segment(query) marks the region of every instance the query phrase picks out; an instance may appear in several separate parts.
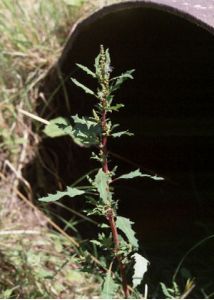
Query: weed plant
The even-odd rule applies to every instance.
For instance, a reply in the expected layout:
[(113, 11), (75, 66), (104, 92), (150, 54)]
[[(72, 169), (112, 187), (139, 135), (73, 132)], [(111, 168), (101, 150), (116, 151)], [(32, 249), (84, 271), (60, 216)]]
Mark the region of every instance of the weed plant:
[[(99, 55), (96, 57), (94, 66), (96, 70), (92, 71), (85, 66), (77, 64), (79, 68), (97, 81), (98, 85), (96, 93), (78, 81), (77, 79), (71, 78), (74, 84), (88, 94), (92, 95), (96, 100), (91, 116), (87, 117), (74, 116), (68, 121), (64, 119), (54, 119), (45, 129), (46, 134), (54, 135), (70, 135), (77, 144), (87, 147), (93, 147), (96, 152), (92, 151), (91, 158), (97, 161), (100, 166), (98, 169), (93, 171), (93, 175), (87, 176), (89, 186), (68, 186), (65, 192), (58, 191), (56, 194), (50, 194), (46, 197), (39, 198), (40, 201), (49, 202), (54, 202), (59, 200), (65, 196), (72, 198), (78, 196), (83, 195), (89, 207), (86, 211), (88, 216), (95, 215), (100, 217), (103, 221), (99, 226), (99, 232), (98, 237), (91, 242), (103, 250), (105, 254), (105, 260), (102, 261), (102, 266), (106, 270), (104, 278), (101, 296), (105, 298), (111, 298), (116, 296), (120, 283), (122, 286), (125, 299), (132, 295), (135, 288), (140, 285), (144, 274), (147, 269), (148, 261), (138, 253), (139, 244), (132, 227), (133, 222), (128, 219), (118, 215), (118, 201), (114, 197), (114, 183), (119, 180), (127, 180), (139, 177), (147, 177), (157, 180), (164, 180), (161, 177), (144, 174), (138, 169), (127, 174), (117, 175), (117, 165), (110, 169), (109, 164), (108, 141), (110, 138), (117, 139), (125, 135), (134, 135), (127, 130), (119, 130), (119, 124), (112, 124), (110, 116), (112, 112), (118, 112), (124, 105), (115, 101), (115, 93), (126, 80), (133, 79), (134, 70), (130, 70), (115, 77), (111, 76), (112, 72), (111, 61), (108, 49), (101, 46)], [(132, 264), (133, 264), (132, 289), (130, 289), (127, 277)]]
[[(53, 137), (57, 137), (66, 135), (70, 136), (75, 143), (82, 147), (92, 148), (91, 158), (97, 162), (98, 168), (93, 170), (78, 180), (64, 191), (59, 191), (55, 194), (47, 194), (49, 195), (38, 200), (48, 203), (57, 201), (64, 197), (72, 198), (80, 196), (85, 199), (85, 208), (86, 218), (98, 216), (100, 221), (97, 225), (97, 230), (98, 234), (94, 239), (90, 241), (94, 246), (96, 256), (96, 260), (92, 260), (87, 251), (79, 250), (82, 258), (81, 262), (83, 269), (93, 274), (98, 273), (102, 280), (102, 286), (100, 294), (100, 298), (114, 298), (122, 295), (121, 290), (123, 291), (123, 297), (127, 298), (132, 297), (148, 297), (147, 283), (141, 284), (149, 263), (139, 252), (139, 244), (132, 226), (133, 222), (122, 216), (118, 215), (118, 206), (121, 200), (115, 199), (114, 190), (114, 183), (120, 180), (129, 180), (138, 177), (146, 177), (155, 180), (162, 180), (164, 178), (143, 173), (138, 169), (126, 174), (119, 174), (119, 167), (111, 164), (108, 146), (109, 139), (117, 139), (125, 135), (131, 136), (134, 135), (127, 130), (119, 130), (119, 124), (113, 124), (110, 117), (112, 113), (120, 111), (125, 106), (121, 103), (117, 103), (115, 96), (116, 91), (121, 87), (123, 83), (129, 79), (133, 79), (134, 70), (127, 71), (118, 76), (112, 77), (112, 69), (109, 51), (101, 46), (99, 55), (95, 58), (94, 71), (80, 64), (76, 64), (80, 69), (97, 82), (97, 90), (95, 91), (81, 83), (75, 78), (70, 78), (76, 86), (95, 99), (92, 103), (91, 115), (86, 117), (75, 115), (68, 120), (61, 117), (51, 120), (44, 130), (47, 136)], [(184, 260), (189, 253), (204, 242), (203, 240), (198, 243), (189, 251), (184, 255), (179, 264), (171, 281), (171, 285), (161, 282), (157, 293), (152, 292), (158, 297), (160, 296), (167, 298), (186, 298), (192, 291), (195, 287), (195, 282), (188, 270), (181, 268)], [(182, 281), (182, 285), (177, 283), (177, 276), (179, 271), (181, 273)], [(88, 184), (82, 186), (81, 183), (85, 178), (88, 180)], [(145, 292), (142, 296), (140, 293), (138, 287)], [(210, 240), (214, 236), (209, 236), (206, 240)], [(96, 267), (93, 265), (96, 261)]]
[[(32, 120), (25, 117), (21, 111), (23, 109), (35, 115), (35, 108), (39, 98), (46, 110), (52, 100), (52, 96), (46, 98), (44, 94), (39, 94), (39, 90), (42, 80), (58, 57), (73, 23), (79, 17), (88, 13), (88, 8), (82, 9), (81, 3), (85, 1), (66, 0), (54, 0), (50, 1), (36, 0), (1, 0), (0, 5), (0, 28), (1, 32), (0, 47), (0, 88), (1, 92), (0, 111), (0, 141), (1, 145), (0, 156), (0, 175), (1, 179), (0, 194), (0, 252), (1, 256), (0, 269), (0, 298), (65, 298), (98, 297), (97, 284), (100, 276), (104, 279), (105, 287), (111, 286), (111, 278), (114, 282), (113, 286), (121, 283), (121, 279), (115, 271), (118, 259), (116, 254), (112, 252), (114, 245), (109, 250), (109, 254), (107, 262), (101, 260), (103, 269), (100, 265), (99, 273), (95, 270), (97, 276), (85, 276), (78, 271), (80, 260), (76, 260), (76, 256), (84, 254), (73, 248), (72, 238), (66, 235), (65, 231), (68, 226), (74, 228), (75, 224), (67, 221), (60, 235), (47, 228), (48, 224), (57, 229), (56, 225), (51, 221), (43, 226), (36, 210), (34, 223), (32, 214), (33, 205), (19, 206), (17, 197), (24, 199), (18, 190), (14, 189), (15, 193), (11, 195), (11, 181), (14, 187), (14, 169), (20, 176), (18, 180), (21, 180), (21, 170), (23, 166), (35, 153), (35, 145), (40, 138), (32, 129)], [(156, 293), (157, 297), (174, 298), (185, 298), (193, 287), (188, 281), (183, 292), (180, 286), (173, 282), (172, 284), (162, 284), (162, 292)], [(209, 298), (213, 297), (210, 281), (204, 271), (206, 284), (198, 293), (199, 297)], [(118, 1), (102, 1), (86, 1), (92, 5), (92, 12), (99, 6)], [(122, 237), (129, 245), (129, 241), (121, 229), (117, 228), (121, 246)], [(40, 231), (37, 235), (24, 233), (20, 234), (23, 229), (27, 230)], [(110, 226), (102, 231), (112, 237)], [(93, 243), (95, 250), (99, 245), (99, 236)], [(108, 220), (103, 216), (105, 226), (109, 226)], [(130, 252), (127, 259), (127, 264), (132, 260)], [(205, 270), (207, 266), (202, 263), (201, 269)], [(127, 265), (126, 275), (130, 272)], [(90, 195), (97, 199), (99, 195)], [(100, 194), (97, 190), (90, 192)], [(113, 181), (109, 186), (113, 189)]]

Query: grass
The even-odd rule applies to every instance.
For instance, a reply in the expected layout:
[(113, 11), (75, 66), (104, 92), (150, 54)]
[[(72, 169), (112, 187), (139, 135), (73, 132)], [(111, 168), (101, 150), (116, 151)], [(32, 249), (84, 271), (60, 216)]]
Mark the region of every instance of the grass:
[(29, 1), (25, 0), (22, 1), (4, 0), (0, 2), (0, 28), (1, 32), (0, 49), (0, 60), (1, 74), (0, 78), (1, 100), (0, 106), (1, 110), (0, 118), (1, 128), (0, 134), (2, 138), (1, 145), (7, 153), (8, 157), (13, 161), (16, 157), (19, 151), (20, 145), (23, 141), (23, 128), (30, 125), (19, 112), (20, 108), (25, 109), (30, 112), (34, 112), (35, 103), (38, 98), (39, 83), (45, 77), (46, 73), (59, 56), (64, 42), (72, 25), (80, 14), (80, 7), (66, 5), (63, 1), (55, 0), (51, 1), (33, 0)]
[[(35, 154), (40, 137), (33, 129), (38, 123), (33, 123), (32, 119), (22, 114), (21, 109), (35, 114), (35, 109), (39, 98), (45, 105), (49, 100), (39, 93), (40, 86), (48, 71), (57, 60), (60, 55), (73, 24), (80, 18), (93, 11), (98, 7), (113, 1), (55, 0), (48, 1), (38, 0), (1, 0), (0, 5), (0, 29), (1, 33), (0, 46), (0, 89), (1, 93), (0, 106), (0, 237), (0, 252), (1, 256), (0, 269), (0, 298), (90, 298), (98, 295), (97, 277), (90, 276), (77, 270), (81, 264), (78, 259), (82, 256), (74, 245), (74, 239), (66, 234), (67, 227), (75, 231), (75, 220), (65, 223), (64, 229), (59, 228), (51, 219), (47, 217), (33, 205), (31, 187), (22, 175), (22, 169), (25, 164), (30, 161)], [(24, 188), (24, 196), (18, 189), (20, 181)]]
[(22, 166), (32, 158), (39, 138), (32, 130), (32, 121), (19, 112), (21, 108), (33, 114), (39, 97), (39, 86), (51, 66), (57, 61), (72, 25), (78, 18), (92, 9), (92, 5), (82, 5), (80, 0), (76, 6), (68, 5), (69, 1), (54, 0), (50, 1), (36, 0), (2, 0), (0, 4), (0, 29), (1, 33), (0, 46), (0, 88), (1, 92), (0, 109), (0, 168), (1, 182), (0, 191), (1, 195), (0, 206), (0, 251), (1, 255), (0, 270), (0, 298), (80, 298), (85, 296), (89, 297), (96, 294), (96, 279), (77, 271), (78, 263), (75, 250), (72, 252), (68, 249), (75, 249), (63, 230), (61, 234), (49, 228), (47, 220), (41, 212), (33, 209), (33, 205), (19, 199), (21, 194), (17, 194), (17, 188), (20, 181), (24, 184), (28, 200), (31, 200), (31, 188), (22, 175)]
[[(67, 235), (65, 231), (59, 232), (50, 228), (48, 219), (43, 213), (23, 196), (19, 200), (18, 197), (11, 199), (10, 192), (10, 182), (4, 177), (1, 182), (0, 189), (1, 202), (0, 213), (0, 253), (1, 257), (0, 266), (0, 298), (78, 298), (91, 297), (99, 294), (99, 278), (80, 271), (81, 261), (81, 253), (76, 246), (72, 238)], [(70, 225), (76, 225), (72, 221)]]
[(37, 226), (37, 228), (22, 230), (5, 230), (1, 229), (0, 242), (1, 261), (0, 266), (1, 271), (0, 276), (0, 298), (82, 298), (84, 294), (89, 298), (99, 293), (97, 282), (93, 277), (79, 271), (79, 262), (74, 251), (71, 243), (64, 237), (54, 231), (48, 230), (46, 226)]

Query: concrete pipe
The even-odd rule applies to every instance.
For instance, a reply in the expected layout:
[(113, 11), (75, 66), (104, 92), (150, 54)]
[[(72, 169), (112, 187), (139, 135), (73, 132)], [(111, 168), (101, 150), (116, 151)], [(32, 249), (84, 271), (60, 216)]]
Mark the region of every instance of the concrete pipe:
[[(73, 85), (69, 78), (72, 76), (93, 87), (94, 83), (76, 67), (75, 62), (92, 67), (101, 43), (110, 49), (115, 76), (128, 69), (135, 69), (135, 79), (125, 84), (115, 99), (126, 104), (122, 113), (114, 115), (115, 121), (121, 124), (121, 128), (126, 128), (135, 133), (135, 138), (124, 138), (110, 145), (111, 151), (116, 154), (111, 160), (120, 166), (121, 173), (138, 167), (149, 172), (158, 174), (166, 178), (165, 182), (158, 183), (147, 180), (138, 180), (117, 186), (117, 196), (121, 199), (120, 212), (134, 221), (138, 235), (150, 254), (161, 248), (164, 256), (172, 253), (178, 246), (186, 249), (205, 234), (207, 226), (213, 226), (214, 168), (214, 38), (213, 2), (208, 0), (191, 1), (187, 0), (159, 0), (155, 1), (127, 1), (105, 7), (78, 23), (73, 29), (57, 64), (49, 77), (49, 92), (53, 98), (51, 106), (55, 108), (55, 116), (69, 116), (73, 114), (87, 115), (91, 109), (91, 101), (85, 97), (84, 93)], [(59, 176), (65, 184), (69, 184), (80, 175), (85, 173), (93, 165), (89, 158), (89, 151), (74, 145), (66, 139), (46, 140), (41, 143), (54, 153), (52, 160), (56, 157), (59, 164), (58, 170)], [(49, 180), (54, 184), (56, 178), (50, 174)]]

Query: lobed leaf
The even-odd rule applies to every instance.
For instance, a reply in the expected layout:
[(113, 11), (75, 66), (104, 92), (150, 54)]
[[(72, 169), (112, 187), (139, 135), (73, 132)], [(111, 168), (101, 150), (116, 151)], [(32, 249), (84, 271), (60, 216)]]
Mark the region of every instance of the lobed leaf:
[(133, 222), (126, 218), (125, 217), (117, 216), (116, 222), (117, 228), (119, 228), (126, 236), (130, 244), (137, 249), (138, 249), (139, 245), (138, 244), (138, 240), (136, 239), (134, 230), (132, 228), (132, 224), (134, 224)]
[(53, 138), (56, 137), (64, 136), (68, 135), (72, 138), (74, 142), (80, 146), (84, 146), (89, 147), (87, 146), (95, 145), (99, 142), (97, 138), (101, 135), (101, 129), (99, 125), (95, 122), (83, 117), (81, 118), (77, 115), (73, 116), (72, 117), (72, 118), (74, 122), (74, 126), (70, 125), (67, 120), (61, 117), (51, 120), (49, 124), (45, 127), (44, 131), (46, 135)]
[(67, 190), (63, 192), (59, 191), (55, 194), (48, 194), (48, 196), (39, 198), (38, 200), (44, 202), (54, 202), (60, 199), (65, 196), (68, 196), (72, 198), (76, 196), (81, 195), (85, 193), (85, 191), (80, 190), (76, 188), (68, 187), (67, 186)]
[(60, 124), (66, 126), (68, 126), (68, 123), (66, 119), (62, 117), (58, 117), (49, 121), (49, 124), (46, 125), (43, 131), (48, 137), (52, 137), (53, 138), (67, 135), (67, 133), (61, 128), (63, 127), (58, 125)]
[(120, 176), (116, 179), (130, 179), (138, 177), (146, 177), (150, 178), (154, 180), (158, 180), (160, 181), (165, 179), (162, 177), (156, 176), (158, 175), (153, 176), (148, 174), (145, 174), (141, 173), (139, 169), (136, 170), (131, 172)]
[(90, 89), (75, 79), (76, 78), (71, 78), (72, 82), (77, 86), (84, 90), (85, 92), (85, 93), (93, 95), (95, 95), (95, 93)]
[(149, 261), (139, 254), (137, 253), (136, 253), (132, 255), (132, 259), (133, 257), (135, 261), (134, 268), (134, 273), (132, 279), (133, 288), (135, 288), (140, 284), (143, 279), (144, 275), (146, 272), (148, 268)]
[(104, 299), (113, 299), (118, 289), (118, 284), (116, 284), (111, 275), (111, 270), (108, 270), (108, 271), (103, 283), (103, 286), (101, 294), (101, 298)]
[(133, 136), (133, 133), (131, 133), (128, 131), (119, 131), (121, 132), (112, 133), (111, 136), (115, 138), (120, 137), (124, 135), (131, 136)]
[(101, 127), (96, 121), (83, 117), (81, 118), (77, 115), (73, 116), (72, 117), (75, 124), (73, 127), (72, 133), (74, 140), (75, 141), (85, 146), (89, 146), (96, 145), (99, 143), (99, 139), (101, 135)]
[(67, 135), (71, 136), (74, 142), (80, 146), (84, 146), (88, 147), (92, 145), (96, 145), (99, 141), (99, 137), (101, 136), (101, 128), (99, 124), (93, 120), (88, 119), (90, 118), (81, 117), (81, 118), (77, 115), (73, 116), (72, 117), (74, 125), (73, 126), (69, 124), (68, 123), (65, 119), (61, 118), (57, 118), (52, 121), (51, 124), (48, 124), (45, 133), (52, 137)]
[(95, 177), (94, 184), (98, 191), (101, 199), (102, 199), (104, 203), (109, 203), (111, 200), (111, 192), (109, 190), (109, 179), (110, 179), (108, 174), (102, 171), (104, 170), (100, 169), (99, 170), (96, 176)]

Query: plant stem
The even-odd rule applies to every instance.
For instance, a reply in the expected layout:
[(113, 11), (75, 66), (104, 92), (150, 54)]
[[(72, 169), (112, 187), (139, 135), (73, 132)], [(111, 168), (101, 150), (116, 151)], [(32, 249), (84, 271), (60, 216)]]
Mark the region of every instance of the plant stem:
[(114, 214), (112, 209), (109, 209), (107, 213), (107, 219), (109, 222), (112, 233), (113, 238), (114, 242), (114, 251), (117, 257), (118, 262), (121, 276), (123, 289), (125, 297), (126, 298), (128, 298), (129, 294), (128, 286), (126, 278), (125, 270), (125, 266), (122, 261), (122, 257), (119, 255), (117, 255), (117, 253), (119, 249), (119, 242), (118, 233), (114, 218)]
[[(123, 289), (125, 298), (128, 298), (129, 294), (128, 286), (126, 278), (125, 270), (125, 266), (122, 261), (122, 257), (121, 256), (116, 253), (118, 253), (120, 244), (119, 239), (117, 228), (115, 221), (115, 215), (113, 210), (111, 207), (107, 210), (106, 217), (110, 226), (113, 238), (114, 244), (114, 251), (118, 261), (121, 276)], [(103, 172), (108, 173), (109, 169), (108, 168), (108, 155), (107, 144), (108, 138), (107, 134), (106, 113), (106, 99), (102, 99), (102, 106), (103, 108), (101, 121), (102, 131), (102, 139), (101, 143), (100, 148), (103, 158), (102, 162), (102, 166)]]
[(107, 146), (107, 142), (106, 121), (106, 101), (104, 98), (102, 101), (103, 110), (102, 117), (101, 123), (102, 121), (102, 141), (101, 146), (102, 150), (103, 160), (102, 164), (103, 172), (108, 173), (108, 161), (107, 154), (108, 156)]

